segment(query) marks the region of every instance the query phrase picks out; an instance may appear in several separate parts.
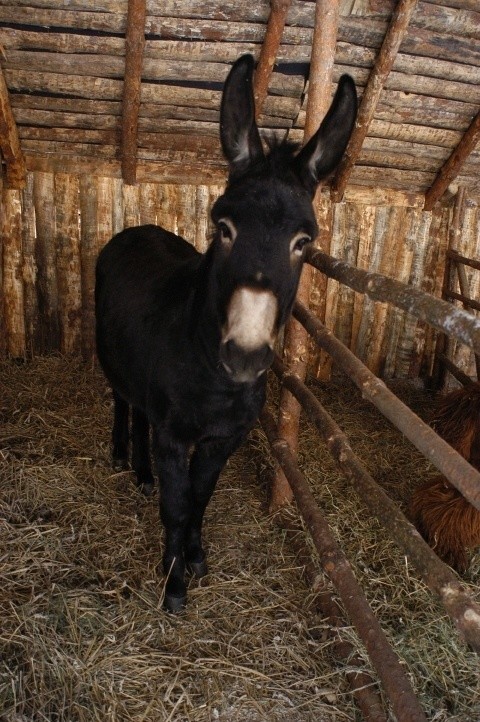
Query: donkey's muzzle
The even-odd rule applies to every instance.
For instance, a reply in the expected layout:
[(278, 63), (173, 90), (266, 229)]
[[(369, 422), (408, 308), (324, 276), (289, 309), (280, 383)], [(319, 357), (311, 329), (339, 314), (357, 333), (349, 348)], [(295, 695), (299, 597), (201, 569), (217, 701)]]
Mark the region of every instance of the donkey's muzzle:
[(238, 383), (252, 383), (257, 380), (260, 375), (266, 371), (273, 361), (274, 354), (272, 349), (268, 344), (264, 344), (256, 349), (245, 349), (240, 346), (232, 339), (221, 344), (220, 351), (220, 359), (223, 366), (232, 380)]

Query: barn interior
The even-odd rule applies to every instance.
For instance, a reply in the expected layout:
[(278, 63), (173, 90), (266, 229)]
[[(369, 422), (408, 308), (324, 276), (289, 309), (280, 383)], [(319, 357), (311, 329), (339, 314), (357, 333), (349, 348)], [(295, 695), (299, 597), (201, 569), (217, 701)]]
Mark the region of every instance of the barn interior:
[[(480, 717), (480, 681), (478, 677), (480, 556), (472, 550), (469, 569), (461, 577), (402, 537), (403, 522), (390, 505), (373, 512), (366, 476), (372, 476), (404, 518), (413, 488), (447, 464), (427, 456), (428, 433), (388, 396), (391, 392), (428, 425), (437, 394), (477, 379), (480, 330), (478, 319), (480, 278), (480, 10), (477, 0), (225, 0), (68, 0), (0, 0), (0, 478), (0, 658), (0, 716), (8, 722), (51, 720), (186, 720), (257, 721), (422, 720), (473, 722)], [(228, 172), (219, 141), (219, 109), (223, 82), (234, 60), (251, 52), (258, 63), (255, 76), (256, 115), (262, 137), (305, 142), (318, 127), (343, 72), (353, 76), (360, 100), (356, 128), (339, 169), (317, 193), (314, 202), (320, 232), (306, 264), (299, 299), (344, 348), (308, 341), (299, 323), (287, 337), (286, 357), (303, 356), (286, 376), (306, 376), (307, 387), (334, 419), (366, 470), (358, 479), (331, 457), (314, 417), (302, 410), (300, 432), (260, 425), (225, 470), (207, 516), (206, 533), (212, 561), (208, 579), (191, 583), (189, 608), (177, 618), (162, 612), (161, 533), (156, 502), (137, 493), (128, 472), (114, 474), (110, 467), (111, 394), (95, 361), (94, 287), (96, 257), (111, 236), (129, 226), (154, 222), (188, 239), (203, 253), (212, 235), (208, 209), (222, 192)], [(387, 641), (373, 640), (386, 654), (379, 665), (367, 639), (375, 624), (359, 603), (359, 622), (345, 600), (343, 576), (333, 579), (298, 501), (280, 512), (267, 506), (268, 492), (282, 462), (277, 434), (299, 449), (296, 461), (346, 561), (336, 564), (351, 567)], [(460, 467), (452, 481), (475, 507), (480, 509), (478, 472)], [(276, 421), (283, 393), (273, 373), (268, 409)], [(347, 352), (364, 366), (353, 370)], [(456, 603), (446, 603), (445, 588)]]

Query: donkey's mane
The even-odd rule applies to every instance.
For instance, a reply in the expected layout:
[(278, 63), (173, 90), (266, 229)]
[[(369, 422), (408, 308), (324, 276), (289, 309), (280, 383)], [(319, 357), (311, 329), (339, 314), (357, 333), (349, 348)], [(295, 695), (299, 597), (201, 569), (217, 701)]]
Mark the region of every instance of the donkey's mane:
[(292, 162), (300, 148), (300, 144), (292, 141), (279, 139), (276, 135), (265, 139), (266, 149), (265, 156), (258, 159), (248, 168), (247, 173), (254, 176), (273, 175), (280, 178), (291, 172)]

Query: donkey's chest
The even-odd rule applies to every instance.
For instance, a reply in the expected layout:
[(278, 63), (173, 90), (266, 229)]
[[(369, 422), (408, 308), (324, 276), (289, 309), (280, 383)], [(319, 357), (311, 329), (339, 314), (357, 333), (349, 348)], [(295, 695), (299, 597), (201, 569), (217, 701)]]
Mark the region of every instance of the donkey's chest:
[(158, 414), (152, 421), (184, 443), (194, 443), (203, 438), (226, 438), (249, 430), (258, 416), (264, 401), (264, 384), (235, 391), (225, 391), (202, 385), (191, 385), (187, 383), (168, 394), (162, 394), (162, 403), (155, 402), (154, 406)]

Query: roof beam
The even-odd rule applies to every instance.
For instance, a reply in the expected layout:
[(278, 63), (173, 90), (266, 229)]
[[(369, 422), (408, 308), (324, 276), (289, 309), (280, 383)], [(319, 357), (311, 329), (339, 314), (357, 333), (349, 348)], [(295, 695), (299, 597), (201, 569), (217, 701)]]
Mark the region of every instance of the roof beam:
[(0, 66), (0, 147), (6, 166), (6, 184), (8, 188), (17, 189), (25, 188), (26, 183), (26, 169), (25, 160), (22, 152), (17, 128), (10, 102), (8, 90), (2, 68)]
[(122, 120), (121, 153), (122, 176), (125, 183), (131, 185), (136, 183), (137, 154), (138, 142), (138, 122), (141, 97), (141, 83), (145, 36), (146, 0), (129, 0), (128, 7), (126, 38), (125, 71), (122, 104)]
[(271, 8), (264, 39), (261, 49), (257, 67), (255, 73), (254, 86), (255, 108), (255, 117), (257, 121), (262, 111), (264, 102), (267, 95), (269, 83), (277, 55), (285, 24), (287, 14), (292, 0), (271, 0)]
[(374, 116), (381, 92), (391, 71), (402, 41), (407, 31), (412, 16), (415, 10), (418, 0), (399, 0), (395, 9), (376, 62), (371, 72), (360, 103), (356, 124), (345, 153), (332, 184), (332, 198), (333, 202), (339, 202), (342, 198), (352, 170), (359, 156), (366, 136)]
[(480, 111), (479, 111), (457, 146), (438, 173), (436, 178), (432, 185), (425, 195), (425, 199), (424, 210), (431, 210), (437, 201), (441, 198), (448, 186), (456, 177), (459, 173), (461, 168), (470, 154), (475, 148), (480, 139)]

